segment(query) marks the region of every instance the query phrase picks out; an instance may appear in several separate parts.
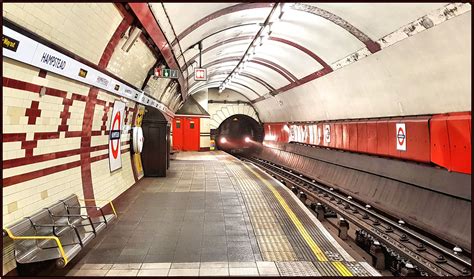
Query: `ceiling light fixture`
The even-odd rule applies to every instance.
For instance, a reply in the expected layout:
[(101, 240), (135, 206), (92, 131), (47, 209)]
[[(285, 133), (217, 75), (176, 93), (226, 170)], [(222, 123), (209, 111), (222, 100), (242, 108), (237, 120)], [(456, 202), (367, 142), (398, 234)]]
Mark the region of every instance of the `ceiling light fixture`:
[(272, 32), (271, 27), (272, 23), (271, 19), (274, 15), (278, 6), (280, 6), (280, 15), (284, 8), (281, 3), (278, 4), (274, 5), (270, 13), (263, 24), (257, 24), (262, 27), (260, 28), (253, 40), (243, 55), (242, 59), (239, 62), (227, 77), (222, 83), (221, 86), (224, 85), (224, 86), (228, 83), (235, 77), (234, 73), (241, 73), (246, 65), (256, 53), (256, 48), (262, 45), (264, 41), (268, 39)]

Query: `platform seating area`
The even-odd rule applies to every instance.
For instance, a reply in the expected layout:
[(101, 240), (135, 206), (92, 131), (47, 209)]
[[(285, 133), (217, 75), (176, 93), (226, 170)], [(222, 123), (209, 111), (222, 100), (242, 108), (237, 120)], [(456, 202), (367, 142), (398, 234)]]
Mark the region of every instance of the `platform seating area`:
[[(57, 202), (49, 207), (43, 209), (30, 216), (4, 228), (4, 232), (14, 241), (15, 249), (14, 247), (15, 258), (18, 264), (26, 264), (46, 261), (51, 260), (56, 260), (56, 266), (62, 268), (66, 266), (81, 250), (95, 238), (97, 234), (107, 227), (107, 226), (117, 215), (111, 201), (112, 214), (105, 214), (102, 208), (95, 206), (85, 206), (81, 205), (78, 196), (74, 194), (64, 199)], [(95, 209), (100, 213), (95, 216), (91, 216), (83, 213), (89, 208)]]

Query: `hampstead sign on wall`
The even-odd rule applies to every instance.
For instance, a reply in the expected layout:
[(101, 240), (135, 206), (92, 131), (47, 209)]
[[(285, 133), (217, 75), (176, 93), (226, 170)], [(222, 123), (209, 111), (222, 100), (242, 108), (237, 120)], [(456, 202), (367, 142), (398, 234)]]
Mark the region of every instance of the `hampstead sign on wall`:
[(2, 39), (3, 51), (3, 56), (64, 76), (68, 78), (94, 86), (109, 92), (145, 105), (152, 106), (173, 117), (173, 112), (165, 106), (157, 101), (147, 96), (142, 92), (128, 86), (115, 79), (72, 58), (46, 46), (32, 39), (3, 25), (3, 35)]

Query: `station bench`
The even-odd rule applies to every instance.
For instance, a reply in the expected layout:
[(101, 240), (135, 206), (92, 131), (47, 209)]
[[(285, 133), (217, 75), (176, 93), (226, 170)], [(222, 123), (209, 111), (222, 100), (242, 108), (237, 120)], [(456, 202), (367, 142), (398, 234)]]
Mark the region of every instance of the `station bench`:
[[(40, 210), (33, 215), (4, 228), (4, 232), (14, 241), (14, 253), (16, 262), (22, 264), (35, 263), (50, 260), (56, 260), (56, 266), (62, 268), (66, 266), (70, 260), (76, 256), (84, 247), (117, 216), (116, 212), (111, 201), (109, 202), (114, 214), (105, 214), (101, 208), (96, 206), (81, 206), (78, 196), (74, 194), (63, 200), (61, 200), (47, 208)], [(81, 209), (94, 208), (100, 211), (99, 217), (92, 217), (86, 214), (81, 214)]]

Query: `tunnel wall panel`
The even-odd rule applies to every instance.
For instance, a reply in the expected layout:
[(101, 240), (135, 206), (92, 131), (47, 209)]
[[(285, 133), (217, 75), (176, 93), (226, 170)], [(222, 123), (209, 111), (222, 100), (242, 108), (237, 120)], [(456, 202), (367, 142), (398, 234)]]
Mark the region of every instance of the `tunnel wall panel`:
[(430, 120), (431, 161), (452, 171), (456, 171), (464, 173), (471, 173), (471, 121), (471, 113), (457, 113), (453, 114), (435, 115)]
[[(267, 140), (263, 143), (268, 146), (273, 146), (277, 143), (297, 142), (360, 153), (365, 153), (382, 156), (425, 163), (433, 163), (453, 171), (471, 174), (471, 143), (470, 126), (471, 112), (444, 115), (400, 117), (384, 119), (351, 120), (332, 122), (321, 122), (316, 124), (264, 123)], [(308, 136), (305, 141), (299, 133), (303, 124), (308, 132), (311, 126), (314, 130), (320, 129), (321, 138), (319, 145), (315, 136), (311, 142)], [(398, 150), (397, 143), (397, 124), (405, 124), (406, 150)], [(324, 138), (324, 129), (327, 124), (330, 128), (330, 140), (328, 144)], [(286, 132), (280, 127), (290, 127), (287, 129), (295, 132), (288, 139), (282, 135)]]
[(470, 118), (466, 115), (454, 115), (448, 117), (447, 121), (448, 127), (448, 131), (450, 143), (450, 148), (451, 158), (454, 158), (451, 166), (452, 170), (467, 173), (471, 173), (471, 139)]

